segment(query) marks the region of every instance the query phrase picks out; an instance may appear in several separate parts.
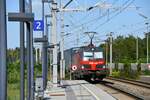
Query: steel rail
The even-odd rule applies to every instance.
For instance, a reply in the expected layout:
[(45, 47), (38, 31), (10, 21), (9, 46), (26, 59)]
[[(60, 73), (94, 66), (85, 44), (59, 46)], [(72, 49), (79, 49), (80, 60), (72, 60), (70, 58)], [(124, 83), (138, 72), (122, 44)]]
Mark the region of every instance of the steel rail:
[(129, 96), (134, 97), (136, 99), (140, 100), (144, 100), (144, 97), (140, 95), (138, 95), (134, 93), (128, 91), (122, 90), (122, 89), (118, 87), (114, 87), (113, 85), (109, 84), (102, 84), (104, 85), (111, 88), (115, 90), (117, 90), (128, 95)]
[(131, 84), (140, 86), (146, 88), (150, 89), (150, 83), (146, 82), (133, 80), (129, 79), (123, 79), (119, 78), (107, 77), (106, 79), (117, 81), (118, 81)]

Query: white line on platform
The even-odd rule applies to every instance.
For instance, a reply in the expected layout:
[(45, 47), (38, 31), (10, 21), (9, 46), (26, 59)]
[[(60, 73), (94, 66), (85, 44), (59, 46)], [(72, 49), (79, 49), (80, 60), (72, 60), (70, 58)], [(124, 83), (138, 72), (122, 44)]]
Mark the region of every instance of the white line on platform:
[(89, 92), (94, 96), (96, 100), (100, 100), (99, 97), (98, 97), (87, 87), (83, 85), (82, 85), (84, 88), (88, 90), (88, 92)]

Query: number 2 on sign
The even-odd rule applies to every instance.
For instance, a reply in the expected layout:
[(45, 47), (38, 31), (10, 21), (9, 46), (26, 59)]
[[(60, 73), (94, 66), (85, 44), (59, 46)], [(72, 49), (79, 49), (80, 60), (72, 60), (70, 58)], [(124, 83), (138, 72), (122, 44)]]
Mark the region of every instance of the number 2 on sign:
[(36, 29), (41, 29), (41, 22), (37, 22), (37, 26)]
[(34, 20), (33, 25), (34, 27), (34, 31), (44, 31), (44, 21), (42, 20)]

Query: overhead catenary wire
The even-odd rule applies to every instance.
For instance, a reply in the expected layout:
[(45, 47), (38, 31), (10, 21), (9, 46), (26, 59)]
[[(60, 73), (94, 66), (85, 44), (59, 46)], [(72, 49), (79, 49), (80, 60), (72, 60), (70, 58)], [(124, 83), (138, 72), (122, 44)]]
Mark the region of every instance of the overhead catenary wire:
[[(84, 23), (75, 26), (75, 27), (73, 27), (73, 28), (78, 28), (84, 24), (86, 24), (89, 23), (90, 21), (87, 22), (84, 22)], [(99, 17), (96, 17), (95, 21), (97, 18), (99, 18)], [(91, 21), (94, 21), (94, 20), (91, 20)], [(86, 18), (88, 18), (86, 17)], [(89, 11), (88, 11), (89, 12)], [(82, 21), (82, 20), (81, 20)], [(72, 28), (71, 29), (72, 29)]]
[[(132, 2), (134, 2), (135, 0), (129, 0), (125, 2), (129, 2), (127, 4), (125, 4), (125, 6), (122, 6), (122, 8), (119, 10), (116, 11), (117, 13), (115, 13), (116, 14), (110, 17), (110, 19), (105, 21), (104, 23), (101, 23), (103, 27), (103, 24), (105, 24), (108, 23), (110, 20), (125, 10), (125, 9), (128, 8), (128, 6), (130, 6), (132, 4)], [(75, 30), (74, 29), (70, 31), (72, 32), (72, 34), (75, 34), (75, 33), (80, 32), (81, 29), (81, 26), (83, 27), (83, 26), (85, 27), (84, 25), (86, 24), (83, 23), (82, 25), (81, 24), (78, 24), (81, 25), (81, 26), (77, 27), (77, 28), (75, 28)], [(74, 24), (73, 27), (76, 27), (77, 25)], [(69, 30), (72, 29), (71, 27)], [(74, 40), (72, 40), (73, 42)], [(98, 18), (96, 17), (96, 18)], [(89, 23), (89, 24), (91, 24)], [(83, 40), (83, 38), (82, 39)], [(99, 16), (98, 16), (99, 17)], [(93, 20), (93, 19), (92, 20)], [(81, 23), (81, 22), (80, 22)], [(92, 23), (92, 22), (91, 23)], [(89, 25), (88, 26), (89, 26)], [(98, 27), (99, 28), (99, 27)], [(97, 29), (96, 30), (97, 30)], [(101, 33), (101, 32), (100, 32)], [(81, 38), (80, 38), (81, 39)]]
[[(123, 25), (119, 27), (118, 27), (112, 31), (114, 32), (118, 32), (119, 29), (119, 31), (123, 30), (127, 30), (127, 28), (132, 26), (133, 27), (137, 27), (137, 26), (142, 24), (143, 22), (143, 25), (145, 21), (146, 22), (150, 21), (150, 19), (146, 19), (148, 20), (141, 21), (133, 24), (125, 25), (125, 27), (123, 27)], [(109, 32), (105, 32), (107, 31), (105, 30), (102, 31), (101, 29), (100, 33), (107, 33)], [(131, 32), (132, 32), (132, 31), (131, 30)]]
[[(74, 30), (78, 30), (76, 31), (80, 30), (77, 28), (79, 28), (83, 25), (92, 24), (90, 23), (95, 23), (95, 20), (97, 22), (98, 21), (104, 17), (109, 13), (105, 12), (102, 16), (99, 16), (95, 18), (81, 24), (74, 27), (75, 28), (71, 31), (74, 33), (77, 31), (74, 32)], [(111, 12), (108, 14), (112, 14), (118, 11), (120, 12), (120, 9), (114, 9), (116, 10)], [(129, 1), (130, 1), (132, 0), (128, 0), (123, 4), (121, 5), (122, 7), (126, 5)], [(71, 29), (72, 29), (72, 28), (71, 27)]]
[[(130, 33), (132, 33), (138, 31), (142, 29), (145, 29), (145, 27), (144, 27), (137, 29), (133, 31), (130, 31)], [(141, 25), (139, 24), (144, 22), (149, 20), (143, 20), (145, 21), (141, 21), (134, 24), (136, 26), (137, 25)], [(67, 44), (70, 43), (72, 43), (76, 40), (70, 40), (72, 41), (68, 41)], [(82, 38), (83, 42), (86, 38), (87, 37), (82, 37), (81, 39), (80, 37), (80, 41)], [(98, 35), (97, 35), (97, 37), (102, 37)], [(101, 32), (100, 31), (100, 33), (101, 33)], [(105, 31), (105, 33), (106, 33), (106, 32)]]
[[(118, 12), (113, 16), (112, 16), (107, 20), (104, 22), (100, 24), (95, 28), (93, 29), (96, 30), (107, 23), (108, 22), (115, 17), (121, 13), (127, 8), (129, 7), (127, 6), (130, 6), (135, 0), (130, 1), (132, 0), (127, 0), (132, 2), (128, 3), (130, 4), (126, 4), (128, 5), (123, 8), (118, 11), (120, 12)], [(127, 3), (127, 2), (126, 1), (126, 3)]]

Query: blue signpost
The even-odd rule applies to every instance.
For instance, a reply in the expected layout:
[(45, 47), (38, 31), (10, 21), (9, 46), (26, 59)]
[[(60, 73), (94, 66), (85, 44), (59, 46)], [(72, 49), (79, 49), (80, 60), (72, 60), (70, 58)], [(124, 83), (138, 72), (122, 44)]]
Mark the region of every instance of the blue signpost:
[[(47, 60), (47, 47), (46, 47), (48, 43), (48, 41), (43, 42), (45, 41), (40, 41), (38, 38), (39, 43), (40, 42), (42, 42), (42, 70), (43, 84), (43, 89), (47, 88), (46, 87), (46, 74)], [(43, 39), (40, 40), (42, 40), (45, 38), (46, 39), (48, 39), (45, 33), (45, 36), (44, 33), (44, 20), (34, 20), (33, 25), (34, 32), (35, 31), (42, 31), (43, 33), (43, 38), (42, 36)]]
[(42, 20), (34, 20), (33, 25), (33, 27), (34, 31), (44, 31), (44, 21)]

